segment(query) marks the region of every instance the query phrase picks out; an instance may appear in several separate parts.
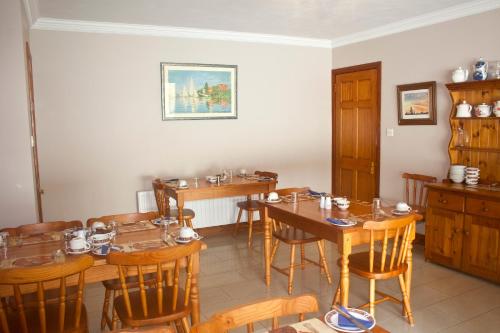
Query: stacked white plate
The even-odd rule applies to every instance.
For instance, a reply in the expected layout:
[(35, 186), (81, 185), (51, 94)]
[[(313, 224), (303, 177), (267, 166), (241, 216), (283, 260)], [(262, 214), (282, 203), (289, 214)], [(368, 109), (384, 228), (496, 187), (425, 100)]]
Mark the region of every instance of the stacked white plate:
[(465, 178), (465, 174), (466, 166), (464, 165), (451, 165), (449, 173), (449, 178), (455, 183), (461, 183), (463, 182)]
[(471, 185), (477, 185), (479, 181), (480, 176), (480, 172), (479, 168), (469, 167), (465, 169), (465, 180), (466, 184)]

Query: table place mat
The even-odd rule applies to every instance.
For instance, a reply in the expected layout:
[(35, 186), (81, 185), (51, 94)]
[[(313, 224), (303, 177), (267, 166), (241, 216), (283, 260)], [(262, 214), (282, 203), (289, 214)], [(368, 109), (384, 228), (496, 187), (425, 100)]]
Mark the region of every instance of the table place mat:
[(48, 264), (55, 263), (55, 260), (52, 255), (37, 255), (33, 256), (9, 259), (4, 259), (0, 261), (0, 269), (3, 268), (29, 267), (38, 266)]
[(155, 240), (150, 240), (135, 242), (131, 242), (127, 244), (119, 244), (124, 247), (124, 252), (131, 252), (147, 250), (152, 249), (158, 249), (171, 246), (171, 245), (166, 243), (162, 240), (161, 239), (157, 239)]
[[(299, 194), (298, 197), (298, 201), (312, 201), (317, 200), (317, 198), (308, 194)], [(289, 203), (292, 202), (291, 199), (291, 195), (287, 195), (285, 196), (281, 196), (281, 199), (285, 202)]]
[(331, 328), (321, 321), (321, 320), (317, 318), (314, 318), (307, 320), (297, 323), (289, 325), (290, 327), (294, 328), (297, 332), (298, 333), (313, 333), (313, 332), (312, 328), (316, 330), (317, 332), (322, 333), (336, 333), (337, 331)]
[(149, 220), (143, 220), (145, 221), (141, 221), (132, 223), (121, 223), (118, 227), (118, 231), (121, 233), (135, 232), (138, 231), (151, 230), (156, 229), (156, 225), (155, 227)]
[(59, 241), (63, 238), (60, 232), (46, 232), (48, 233), (26, 236), (24, 236), (20, 238), (18, 237), (14, 240), (15, 237), (13, 235), (12, 240), (9, 240), (9, 244), (10, 243), (14, 241), (17, 243), (14, 245), (30, 245), (51, 242), (55, 241)]

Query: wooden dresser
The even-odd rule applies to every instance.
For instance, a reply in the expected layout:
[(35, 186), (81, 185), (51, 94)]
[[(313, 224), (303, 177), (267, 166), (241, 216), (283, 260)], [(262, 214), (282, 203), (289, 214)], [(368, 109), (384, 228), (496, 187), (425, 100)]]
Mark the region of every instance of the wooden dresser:
[[(500, 99), (500, 80), (481, 81), (446, 84), (453, 102), (449, 118), (450, 122), (451, 136), (448, 149), (450, 164), (459, 164), (480, 168), (480, 184), (474, 188), (464, 184), (440, 183), (426, 185), (428, 189), (428, 207), (426, 213), (425, 258), (431, 261), (500, 283), (500, 117), (479, 117), (462, 118), (456, 117), (456, 106), (464, 101), (474, 106), (483, 103), (491, 104)], [(460, 137), (459, 132), (465, 132), (465, 136)]]
[(462, 184), (452, 184), (438, 183), (427, 185), (429, 191), (426, 223), (425, 246), (425, 256), (428, 260), (475, 275), (480, 276), (493, 281), (500, 282), (500, 190), (489, 190), (486, 185), (482, 188), (469, 188)]

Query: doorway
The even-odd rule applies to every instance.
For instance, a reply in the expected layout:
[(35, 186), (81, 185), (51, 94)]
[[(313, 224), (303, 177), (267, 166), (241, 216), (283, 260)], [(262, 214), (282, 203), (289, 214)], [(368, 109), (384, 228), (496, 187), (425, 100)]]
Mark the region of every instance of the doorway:
[(380, 148), (381, 62), (360, 65), (332, 70), (332, 190), (332, 194), (346, 196), (353, 199), (371, 202), (373, 198), (379, 196), (380, 163)]

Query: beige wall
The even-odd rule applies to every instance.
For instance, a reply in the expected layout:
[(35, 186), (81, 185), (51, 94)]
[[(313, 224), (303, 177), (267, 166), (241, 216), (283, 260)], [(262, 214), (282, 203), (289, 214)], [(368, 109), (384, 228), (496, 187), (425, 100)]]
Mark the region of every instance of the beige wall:
[[(480, 55), (489, 60), (500, 60), (500, 45), (497, 32), (500, 32), (500, 9), (485, 13), (431, 26), (333, 49), (333, 67), (338, 68), (382, 60), (381, 179), (381, 196), (396, 199), (403, 197), (403, 185), (399, 175), (405, 171), (433, 175), (441, 179), (446, 176), (447, 170), (449, 164), (447, 150), (450, 135), (448, 119), (451, 103), (445, 84), (451, 81), (451, 71), (459, 66), (471, 66)], [(396, 85), (418, 82), (437, 81), (437, 126), (397, 126), (397, 104)], [(395, 136), (390, 138), (385, 135), (386, 128), (394, 128)]]
[(3, 227), (36, 222), (35, 198), (31, 157), (27, 91), (25, 59), (24, 52), (24, 41), (29, 38), (26, 19), (23, 13), (21, 2), (17, 0), (0, 1), (0, 66), (2, 75), (0, 77), (0, 154), (1, 158), (0, 169), (0, 228)]
[[(38, 119), (38, 131), (42, 186), (45, 190), (44, 207), (46, 219), (65, 218), (85, 219), (90, 216), (136, 210), (135, 191), (152, 187), (149, 182), (153, 176), (202, 176), (226, 168), (264, 169), (277, 171), (280, 175), (280, 185), (309, 185), (318, 190), (330, 190), (330, 164), (331, 117), (330, 86), (331, 50), (327, 49), (188, 39), (44, 31), (34, 30), (32, 35)], [(162, 121), (160, 103), (160, 62), (238, 64), (238, 120)]]

